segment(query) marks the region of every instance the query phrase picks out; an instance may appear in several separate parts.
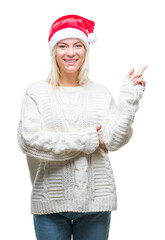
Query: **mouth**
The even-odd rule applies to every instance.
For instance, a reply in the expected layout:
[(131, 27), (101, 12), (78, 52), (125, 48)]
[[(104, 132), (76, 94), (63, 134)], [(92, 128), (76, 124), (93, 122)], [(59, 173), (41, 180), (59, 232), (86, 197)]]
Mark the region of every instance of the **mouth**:
[(78, 59), (64, 59), (65, 62), (70, 63), (74, 63), (78, 61)]

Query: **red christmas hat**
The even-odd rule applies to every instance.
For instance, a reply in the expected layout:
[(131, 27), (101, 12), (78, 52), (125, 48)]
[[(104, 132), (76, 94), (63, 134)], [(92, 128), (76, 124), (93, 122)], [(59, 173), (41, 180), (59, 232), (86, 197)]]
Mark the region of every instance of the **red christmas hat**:
[(96, 24), (92, 21), (83, 17), (76, 15), (66, 15), (56, 20), (52, 25), (50, 29), (48, 41), (49, 44), (50, 54), (52, 57), (53, 50), (56, 43), (63, 39), (70, 38), (76, 38), (81, 39), (89, 48), (89, 44), (92, 43), (96, 42), (97, 39), (95, 34), (93, 33), (95, 25)]

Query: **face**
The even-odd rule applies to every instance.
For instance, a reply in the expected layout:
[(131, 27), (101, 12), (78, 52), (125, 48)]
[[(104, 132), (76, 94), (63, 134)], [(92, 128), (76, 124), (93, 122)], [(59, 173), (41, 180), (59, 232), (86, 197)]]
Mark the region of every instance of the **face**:
[(56, 60), (60, 70), (60, 73), (77, 73), (84, 62), (85, 59), (85, 55), (86, 51), (84, 46), (80, 40), (78, 39), (72, 38), (68, 38), (70, 39), (64, 39), (60, 41), (57, 43), (56, 56)]

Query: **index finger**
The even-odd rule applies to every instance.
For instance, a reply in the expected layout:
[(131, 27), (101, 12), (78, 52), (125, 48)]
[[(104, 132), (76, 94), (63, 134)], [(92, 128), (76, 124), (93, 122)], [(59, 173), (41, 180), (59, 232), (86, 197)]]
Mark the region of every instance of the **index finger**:
[(141, 72), (141, 75), (148, 66), (146, 65), (142, 67), (139, 71), (140, 74)]
[(133, 77), (134, 78), (141, 76), (142, 76), (142, 75), (144, 71), (148, 66), (146, 65), (142, 67)]

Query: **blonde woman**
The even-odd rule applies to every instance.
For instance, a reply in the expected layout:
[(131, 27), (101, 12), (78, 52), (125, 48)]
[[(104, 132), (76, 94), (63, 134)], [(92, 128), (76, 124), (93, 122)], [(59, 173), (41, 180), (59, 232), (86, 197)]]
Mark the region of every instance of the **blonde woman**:
[(58, 19), (52, 24), (49, 35), (49, 47), (52, 60), (51, 71), (46, 81), (42, 81), (36, 82), (27, 87), (23, 95), (21, 117), (18, 129), (18, 140), (22, 151), (26, 154), (33, 188), (31, 198), (31, 212), (34, 217), (34, 226), (37, 240), (69, 240), (73, 234), (74, 240), (107, 240), (109, 235), (111, 212), (117, 209), (117, 201), (115, 181), (108, 155), (108, 151), (116, 151), (127, 143), (132, 135), (132, 125), (135, 114), (138, 108), (139, 99), (142, 98), (145, 87), (145, 82), (142, 77), (143, 72), (147, 66), (144, 66), (138, 73), (134, 74), (134, 68), (130, 71), (123, 81), (118, 103), (116, 105), (112, 95), (108, 89), (101, 84), (97, 84), (89, 80), (88, 75), (88, 55), (90, 44), (96, 41), (94, 30), (95, 23), (88, 19), (75, 15), (67, 15)]

